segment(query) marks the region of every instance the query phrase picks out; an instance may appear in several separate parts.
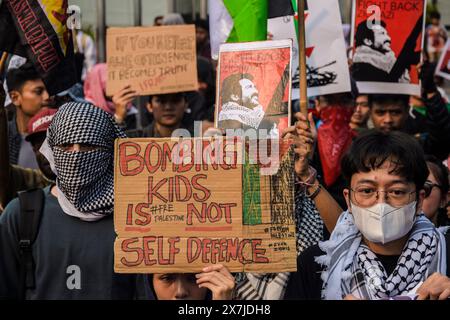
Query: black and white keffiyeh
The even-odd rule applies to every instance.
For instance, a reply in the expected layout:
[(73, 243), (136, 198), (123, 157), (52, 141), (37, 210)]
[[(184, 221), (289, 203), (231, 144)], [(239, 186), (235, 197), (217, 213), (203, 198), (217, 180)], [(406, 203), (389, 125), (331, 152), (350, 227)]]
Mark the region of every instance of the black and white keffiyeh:
[[(126, 137), (116, 124), (113, 118), (103, 110), (88, 103), (76, 103), (72, 102), (63, 105), (58, 111), (54, 117), (47, 133), (47, 142), (52, 152), (51, 156), (46, 155), (50, 162), (54, 162), (57, 178), (57, 186), (60, 191), (58, 199), (64, 211), (69, 214), (77, 216), (81, 213), (87, 220), (97, 220), (102, 217), (113, 212), (114, 198), (114, 139)], [(78, 152), (67, 152), (57, 146), (76, 143), (98, 147), (94, 150)], [(65, 208), (71, 208), (72, 205), (78, 213), (66, 212)], [(70, 209), (66, 211), (75, 211)]]
[(321, 276), (323, 281), (322, 298), (329, 300), (339, 300), (349, 294), (362, 299), (385, 299), (396, 296), (413, 294), (423, 281), (434, 272), (446, 274), (446, 245), (444, 234), (433, 225), (424, 215), (420, 215), (416, 220), (394, 270), (389, 276), (388, 276), (381, 263), (373, 252), (363, 243), (361, 234), (354, 224), (353, 217), (347, 210), (341, 215), (329, 241), (322, 242), (318, 245), (327, 254), (316, 258), (316, 262), (326, 266)]
[(257, 129), (261, 122), (265, 114), (261, 105), (252, 109), (242, 106), (235, 102), (228, 102), (223, 105), (218, 117), (218, 121), (234, 120), (242, 123), (255, 129)]
[[(236, 280), (235, 298), (241, 300), (278, 300), (283, 298), (290, 274), (289, 272), (284, 272), (280, 273), (259, 274), (253, 273), (242, 273), (237, 275)], [(297, 242), (297, 255), (301, 254), (308, 247), (316, 244), (323, 239), (323, 222), (313, 200), (307, 197), (304, 192), (296, 190), (295, 197), (296, 236)]]

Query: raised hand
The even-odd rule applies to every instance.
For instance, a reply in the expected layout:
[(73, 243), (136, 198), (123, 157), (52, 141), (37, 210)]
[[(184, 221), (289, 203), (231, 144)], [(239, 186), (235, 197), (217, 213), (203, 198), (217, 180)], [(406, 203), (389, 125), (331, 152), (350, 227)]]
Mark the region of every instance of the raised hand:
[(231, 300), (233, 296), (233, 292), (235, 285), (235, 280), (234, 278), (226, 267), (220, 264), (210, 266), (203, 268), (203, 273), (196, 274), (197, 282), (200, 288), (208, 288), (212, 293), (212, 300)]

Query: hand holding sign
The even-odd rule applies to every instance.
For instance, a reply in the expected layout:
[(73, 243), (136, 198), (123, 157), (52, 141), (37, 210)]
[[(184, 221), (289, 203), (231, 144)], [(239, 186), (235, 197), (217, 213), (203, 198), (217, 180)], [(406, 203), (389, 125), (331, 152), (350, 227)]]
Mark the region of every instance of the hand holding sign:
[(197, 283), (200, 288), (207, 288), (212, 291), (213, 296), (212, 299), (215, 300), (232, 300), (233, 291), (235, 286), (235, 280), (234, 278), (226, 267), (220, 264), (219, 264), (203, 268), (203, 272), (196, 275)]
[(317, 137), (317, 131), (315, 127), (314, 121), (311, 112), (308, 116), (308, 122), (305, 116), (301, 113), (296, 113), (295, 116), (297, 120), (294, 126), (287, 128), (283, 133), (283, 138), (287, 139), (291, 137), (294, 141), (296, 157), (295, 166), (295, 171), (297, 175), (302, 181), (306, 181), (309, 176), (309, 164), (308, 160), (311, 156), (314, 150), (313, 147), (315, 141)]
[(120, 123), (124, 121), (126, 117), (127, 111), (127, 106), (136, 98), (138, 94), (137, 91), (133, 90), (130, 85), (126, 85), (125, 87), (120, 90), (112, 96), (112, 100), (114, 104), (115, 108), (115, 116), (118, 122)]

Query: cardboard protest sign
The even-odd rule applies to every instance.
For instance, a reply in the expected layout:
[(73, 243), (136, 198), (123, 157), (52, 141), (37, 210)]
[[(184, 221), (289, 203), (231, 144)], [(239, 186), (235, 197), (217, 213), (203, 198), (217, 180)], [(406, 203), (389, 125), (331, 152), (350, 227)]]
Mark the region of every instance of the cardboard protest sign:
[(141, 95), (170, 93), (197, 90), (198, 83), (197, 78), (196, 49), (195, 27), (191, 25), (175, 25), (171, 26), (143, 27), (107, 28), (107, 60), (108, 70), (107, 95), (111, 96), (128, 84)]
[[(343, 92), (347, 92), (351, 90), (350, 79), (345, 41), (342, 29), (339, 4), (337, 0), (315, 0), (313, 1), (307, 1), (306, 23), (306, 52), (308, 96), (313, 96), (330, 94)], [(268, 31), (273, 36), (273, 40), (282, 39), (294, 39), (293, 48), (292, 65), (294, 70), (292, 84), (293, 88), (292, 95), (292, 99), (299, 99), (300, 95), (299, 90), (299, 68), (298, 45), (296, 27), (296, 21), (297, 17), (291, 16), (287, 16), (268, 20)]]
[(240, 128), (260, 130), (265, 132), (271, 137), (278, 137), (281, 130), (289, 125), (291, 104), (291, 62), (292, 40), (280, 40), (278, 41), (269, 41), (221, 44), (220, 48), (217, 75), (216, 113), (215, 124), (217, 128), (232, 129)]
[[(289, 141), (277, 145), (278, 140), (260, 140), (257, 148), (248, 147), (240, 138), (217, 137), (206, 139), (159, 139), (147, 138), (115, 140), (115, 201), (114, 222), (117, 236), (115, 243), (115, 271), (119, 273), (143, 273), (200, 272), (204, 266), (219, 263), (223, 264), (233, 272), (279, 272), (296, 270), (296, 249), (293, 188), (293, 154)], [(273, 175), (261, 175), (262, 169), (270, 169)]]
[(380, 2), (368, 0), (353, 0), (353, 9), (352, 34), (353, 62), (351, 70), (353, 78), (357, 81), (358, 88), (361, 93), (375, 93), (420, 95), (420, 83), (417, 67), (422, 59), (421, 53), (423, 49), (426, 0), (385, 0)]
[(436, 69), (436, 75), (444, 78), (448, 80), (450, 80), (450, 39), (448, 39), (445, 48), (442, 52), (438, 63)]

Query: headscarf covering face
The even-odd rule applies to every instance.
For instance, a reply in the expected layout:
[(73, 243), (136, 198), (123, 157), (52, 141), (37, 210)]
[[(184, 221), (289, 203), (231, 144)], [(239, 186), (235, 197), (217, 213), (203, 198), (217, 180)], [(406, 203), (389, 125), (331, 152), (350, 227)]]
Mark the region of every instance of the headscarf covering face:
[[(69, 202), (81, 213), (93, 213), (104, 215), (112, 213), (114, 201), (113, 193), (114, 173), (114, 139), (126, 137), (109, 114), (101, 109), (86, 103), (77, 103), (71, 102), (62, 106), (53, 119), (47, 133), (48, 143), (53, 153), (57, 179), (57, 185)], [(97, 148), (89, 151), (71, 152), (57, 147), (69, 144), (83, 144), (92, 146)]]

